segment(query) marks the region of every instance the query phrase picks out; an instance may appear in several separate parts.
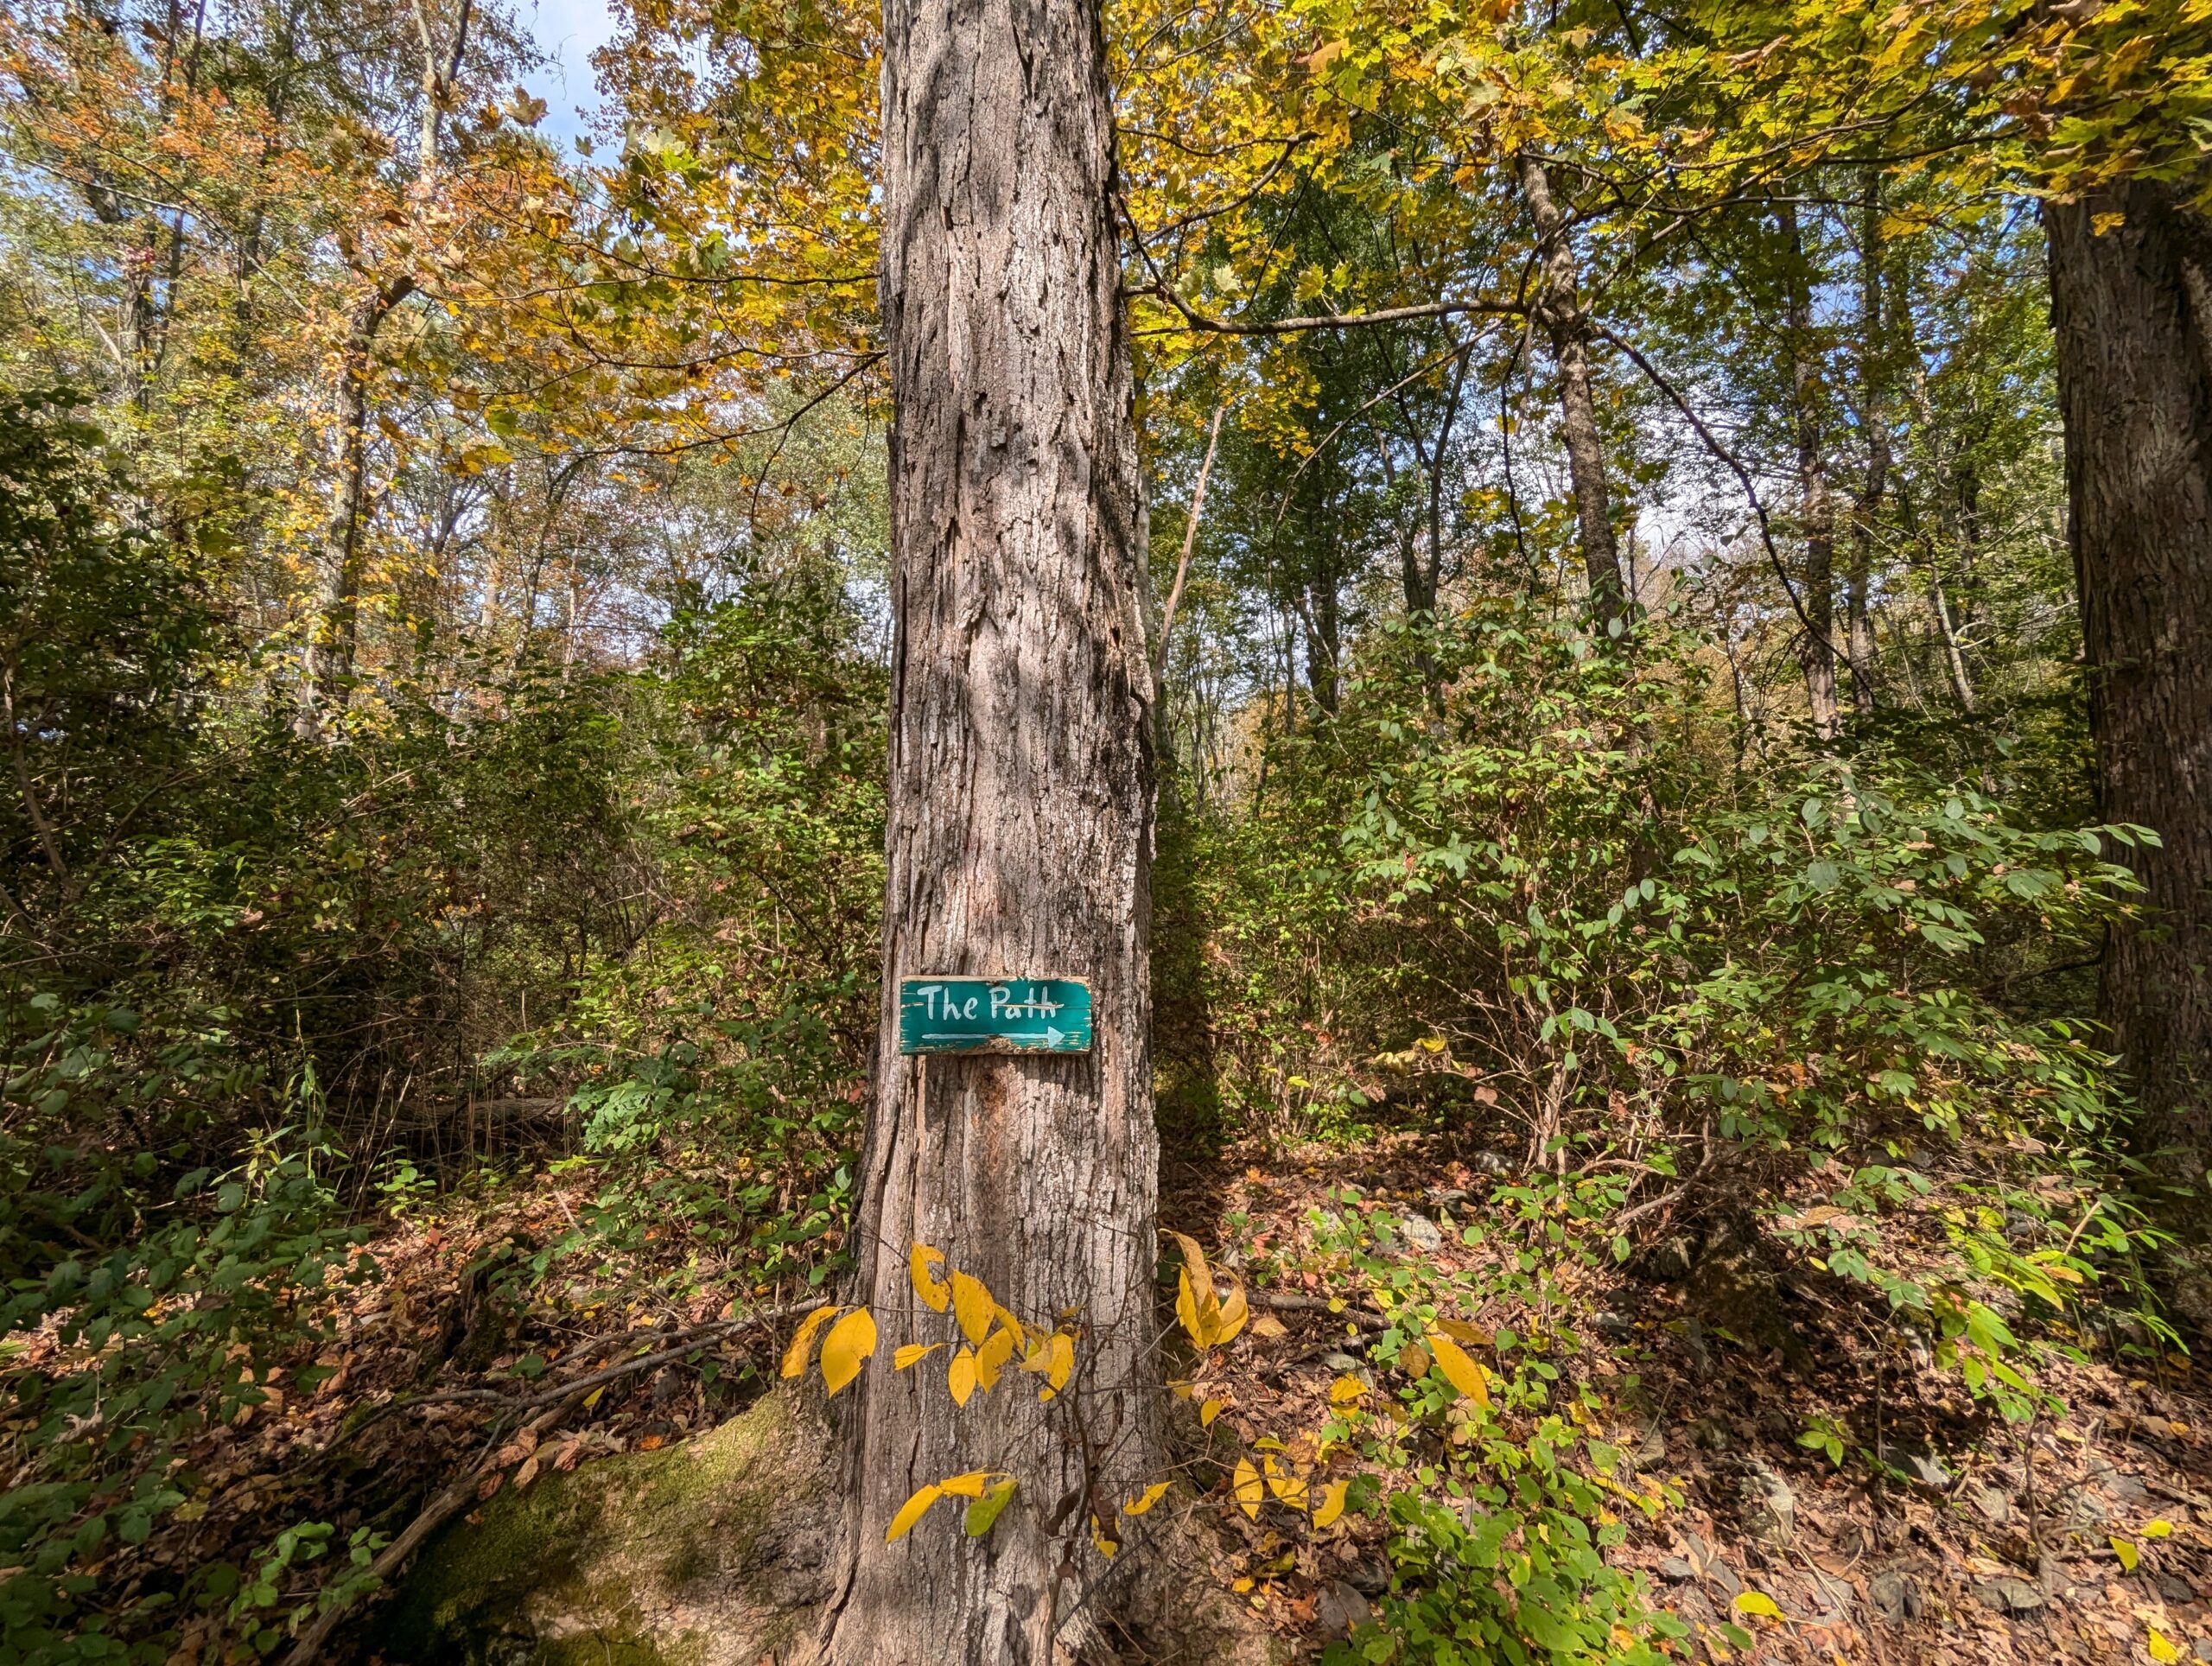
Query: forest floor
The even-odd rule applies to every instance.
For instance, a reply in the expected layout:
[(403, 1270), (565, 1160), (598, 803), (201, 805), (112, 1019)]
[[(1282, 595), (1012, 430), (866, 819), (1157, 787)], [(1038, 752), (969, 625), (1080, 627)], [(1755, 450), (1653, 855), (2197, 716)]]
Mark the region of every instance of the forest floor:
[[(1657, 1600), (1692, 1626), (1700, 1657), (1729, 1659), (1722, 1624), (1749, 1627), (1756, 1660), (1993, 1666), (2055, 1660), (2212, 1660), (2212, 1383), (2177, 1354), (2122, 1363), (2107, 1345), (2044, 1373), (2069, 1412), (2021, 1428), (1993, 1416), (1850, 1303), (1799, 1278), (1676, 1268), (1671, 1280), (1604, 1261), (1564, 1275), (1582, 1348), (1566, 1357), (1559, 1405), (1584, 1395), (1584, 1432), (1619, 1449), (1622, 1491), (1669, 1498), (1653, 1517), (1624, 1504), (1628, 1537), (1612, 1560), (1649, 1571)], [(746, 1326), (741, 1315), (791, 1294), (671, 1280), (716, 1294), (598, 1301), (588, 1280), (515, 1279), (530, 1300), (503, 1299), (501, 1275), (572, 1224), (586, 1201), (574, 1181), (543, 1177), (397, 1223), (372, 1246), (385, 1272), (334, 1313), (324, 1343), (262, 1384), (268, 1398), (190, 1453), (190, 1501), (142, 1545), (117, 1545), (104, 1577), (155, 1589), (219, 1561), (246, 1568), (283, 1527), (308, 1519), (397, 1536), (435, 1491), (474, 1470), (479, 1499), (621, 1451), (653, 1451), (715, 1426), (758, 1394), (791, 1327)], [(1187, 1390), (1178, 1508), (1198, 1524), (1216, 1577), (1257, 1626), (1308, 1658), (1368, 1610), (1386, 1583), (1385, 1523), (1351, 1510), (1326, 1535), (1304, 1536), (1230, 1508), (1226, 1450), (1320, 1427), (1334, 1384), (1371, 1370), (1357, 1350), (1363, 1321), (1327, 1309), (1367, 1297), (1312, 1245), (1313, 1210), (1380, 1211), (1383, 1247), (1440, 1275), (1468, 1269), (1498, 1247), (1461, 1241), (1489, 1182), (1429, 1141), (1393, 1135), (1356, 1147), (1254, 1148), (1166, 1169), (1162, 1223), (1199, 1237), (1220, 1267), (1249, 1269), (1255, 1317), (1249, 1343), (1211, 1355)], [(1879, 1428), (1887, 1477), (1851, 1452), (1840, 1466), (1799, 1438), (1823, 1414), (1857, 1431)], [(514, 1439), (520, 1412), (640, 1358), (531, 1440)], [(1476, 1320), (1527, 1332), (1559, 1319), (1500, 1300)], [(278, 1577), (285, 1605), (308, 1594), (324, 1570), (306, 1561)], [(227, 1632), (223, 1603), (205, 1598), (192, 1641)], [(1732, 1605), (1742, 1591), (1769, 1597), (1782, 1618), (1746, 1619)], [(652, 1290), (650, 1243), (630, 1269), (629, 1289)], [(674, 1231), (661, 1247), (672, 1274), (693, 1252)], [(1202, 1437), (1195, 1407), (1210, 1399), (1221, 1409)], [(330, 1374), (307, 1388), (291, 1381), (312, 1363)]]
[[(2117, 1364), (2107, 1345), (2042, 1373), (2069, 1415), (2017, 1428), (1970, 1402), (1955, 1373), (1939, 1375), (1847, 1297), (1732, 1255), (1726, 1269), (1675, 1267), (1680, 1277), (1639, 1276), (1604, 1262), (1567, 1273), (1572, 1326), (1589, 1344), (1564, 1369), (1555, 1406), (1586, 1386), (1599, 1406), (1587, 1429), (1622, 1452), (1617, 1479), (1680, 1494), (1652, 1518), (1624, 1506), (1629, 1537), (1611, 1560), (1647, 1570), (1662, 1605), (1688, 1623), (1707, 1658), (1732, 1656), (1718, 1628), (1731, 1620), (1756, 1632), (1753, 1659), (1900, 1666), (2005, 1666), (2061, 1660), (2212, 1660), (2212, 1381), (2180, 1354)], [(1224, 1265), (1255, 1252), (1294, 1265), (1316, 1208), (1343, 1212), (1343, 1188), (1357, 1187), (1362, 1208), (1399, 1216), (1399, 1252), (1434, 1273), (1473, 1269), (1497, 1244), (1471, 1250), (1459, 1241), (1486, 1181), (1419, 1137), (1389, 1137), (1355, 1150), (1322, 1146), (1169, 1170), (1162, 1218), (1209, 1243)], [(1277, 1311), (1282, 1332), (1228, 1354), (1198, 1388), (1247, 1440), (1324, 1420), (1332, 1383), (1357, 1357), (1341, 1353), (1346, 1326), (1326, 1313)], [(1319, 1644), (1383, 1588), (1385, 1523), (1348, 1514), (1325, 1555), (1302, 1547), (1288, 1567), (1241, 1593), (1263, 1625)], [(1221, 1577), (1237, 1581), (1282, 1566), (1284, 1546), (1263, 1524), (1215, 1510)], [(1879, 1427), (1887, 1476), (1851, 1453), (1840, 1466), (1799, 1439), (1821, 1414), (1861, 1432)], [(1542, 1325), (1544, 1317), (1505, 1300), (1475, 1317), (1491, 1329)], [(1733, 1606), (1742, 1591), (1770, 1597), (1783, 1618), (1747, 1619)], [(1341, 1294), (1319, 1269), (1301, 1276), (1307, 1291)]]

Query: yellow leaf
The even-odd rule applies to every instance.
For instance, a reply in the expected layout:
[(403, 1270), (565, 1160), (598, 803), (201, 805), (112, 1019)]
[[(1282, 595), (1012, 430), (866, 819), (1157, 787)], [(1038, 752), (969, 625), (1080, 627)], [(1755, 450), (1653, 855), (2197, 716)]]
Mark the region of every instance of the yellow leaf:
[(946, 1344), (941, 1342), (926, 1345), (912, 1344), (899, 1346), (893, 1353), (894, 1369), (902, 1371), (912, 1367)]
[(832, 1326), (822, 1346), (821, 1369), (829, 1394), (833, 1396), (858, 1376), (862, 1363), (874, 1353), (878, 1339), (877, 1327), (867, 1307), (857, 1307)]
[(1265, 1498), (1265, 1488), (1258, 1472), (1249, 1459), (1240, 1459), (1234, 1471), (1233, 1480), (1234, 1492), (1239, 1506), (1249, 1518), (1255, 1518), (1259, 1509)]
[(976, 1356), (963, 1345), (952, 1358), (948, 1371), (948, 1389), (957, 1405), (963, 1408), (974, 1393), (976, 1384)]
[(1074, 1339), (1064, 1332), (1057, 1332), (1050, 1339), (1046, 1350), (1049, 1357), (1046, 1367), (1047, 1389), (1040, 1393), (1040, 1399), (1051, 1397), (1065, 1388), (1071, 1375), (1075, 1361)]
[(886, 1542), (893, 1542), (906, 1536), (942, 1494), (943, 1490), (938, 1485), (926, 1485), (915, 1491), (897, 1512), (886, 1531)]
[(1205, 1332), (1200, 1316), (1196, 1293), (1187, 1269), (1179, 1270), (1179, 1285), (1176, 1311), (1178, 1320), (1196, 1345), (1205, 1346)]
[(1091, 1517), (1091, 1530), (1094, 1544), (1102, 1555), (1109, 1559), (1116, 1555), (1119, 1548), (1118, 1543), (1105, 1536), (1096, 1517)]
[(1015, 1315), (1003, 1307), (995, 1307), (995, 1317), (1001, 1325), (1014, 1334), (1018, 1346), (1026, 1348), (1032, 1345), (1032, 1333), (1029, 1328)]
[(980, 1470), (945, 1479), (938, 1484), (940, 1491), (948, 1496), (975, 1499), (982, 1497), (995, 1472)]
[(2137, 1546), (2131, 1541), (2114, 1536), (2108, 1541), (2126, 1572), (2133, 1573), (2139, 1563), (2139, 1553)]
[(810, 1361), (814, 1340), (822, 1327), (836, 1317), (838, 1310), (834, 1307), (826, 1306), (811, 1312), (803, 1322), (788, 1347), (782, 1361), (781, 1375), (785, 1380), (804, 1376)]
[(1758, 1616), (1780, 1620), (1785, 1618), (1782, 1611), (1771, 1598), (1756, 1591), (1746, 1590), (1738, 1593), (1732, 1602), (1735, 1612), (1747, 1616)]
[(993, 1389), (1012, 1356), (1015, 1339), (1014, 1332), (1001, 1327), (991, 1335), (976, 1352), (976, 1385), (987, 1393)]
[(1337, 1377), (1331, 1386), (1330, 1397), (1332, 1404), (1340, 1406), (1346, 1405), (1363, 1398), (1367, 1392), (1367, 1386), (1357, 1377), (1348, 1373)]
[(1221, 1308), (1204, 1251), (1194, 1239), (1179, 1232), (1170, 1231), (1166, 1234), (1174, 1239), (1183, 1254), (1184, 1262), (1179, 1284), (1178, 1317), (1199, 1346), (1213, 1346), (1222, 1324)]
[(1148, 1512), (1170, 1489), (1171, 1482), (1160, 1482), (1153, 1485), (1136, 1498), (1130, 1501), (1125, 1505), (1123, 1513), (1129, 1516), (1141, 1516)]
[(1450, 1384), (1477, 1404), (1486, 1407), (1491, 1403), (1486, 1370), (1449, 1337), (1435, 1332), (1429, 1337), (1437, 1364)]
[(1320, 1502), (1313, 1515), (1313, 1524), (1316, 1529), (1325, 1528), (1333, 1523), (1342, 1514), (1344, 1508), (1349, 1480), (1330, 1483), (1324, 1487)]
[(1225, 1345), (1243, 1331), (1249, 1318), (1249, 1309), (1245, 1288), (1240, 1277), (1233, 1281), (1233, 1288), (1227, 1300), (1220, 1303), (1211, 1339), (1214, 1345)]
[(910, 1275), (914, 1290), (921, 1300), (935, 1312), (945, 1312), (952, 1294), (950, 1287), (937, 1276), (934, 1269), (944, 1263), (944, 1253), (926, 1245), (917, 1243), (911, 1249), (909, 1259)]
[(996, 1314), (996, 1304), (987, 1288), (980, 1281), (956, 1269), (950, 1275), (951, 1298), (958, 1325), (970, 1344), (980, 1345), (986, 1339)]
[(1251, 1331), (1255, 1337), (1271, 1339), (1276, 1339), (1288, 1335), (1287, 1328), (1270, 1313), (1262, 1313), (1252, 1321)]
[(1471, 1345), (1487, 1347), (1495, 1345), (1495, 1336), (1493, 1332), (1480, 1326), (1457, 1320), (1440, 1319), (1435, 1321), (1433, 1328), (1457, 1340)]
[(2140, 1530), (2142, 1536), (2152, 1539), (2161, 1539), (2170, 1536), (2173, 1530), (2172, 1523), (2163, 1519), (2155, 1519), (2144, 1524)]
[(2147, 1645), (2153, 1660), (2162, 1666), (2173, 1666), (2183, 1658), (2183, 1650), (2154, 1627), (2147, 1627)]
[(1304, 1510), (1307, 1499), (1307, 1485), (1303, 1477), (1279, 1468), (1271, 1457), (1264, 1460), (1264, 1471), (1268, 1487), (1279, 1502), (1295, 1509)]
[(1227, 1402), (1221, 1398), (1209, 1398), (1200, 1406), (1199, 1414), (1202, 1428), (1209, 1428), (1226, 1406)]

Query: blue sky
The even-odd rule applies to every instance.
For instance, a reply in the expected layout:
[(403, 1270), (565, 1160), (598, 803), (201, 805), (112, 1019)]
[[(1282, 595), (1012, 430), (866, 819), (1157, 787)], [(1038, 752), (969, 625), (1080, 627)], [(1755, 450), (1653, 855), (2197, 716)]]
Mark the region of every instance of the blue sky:
[(530, 90), (550, 106), (542, 130), (566, 138), (585, 131), (598, 100), (589, 60), (591, 52), (611, 38), (615, 25), (605, 0), (536, 0), (535, 6), (526, 0), (518, 7), (519, 19), (527, 26), (554, 63), (530, 79)]

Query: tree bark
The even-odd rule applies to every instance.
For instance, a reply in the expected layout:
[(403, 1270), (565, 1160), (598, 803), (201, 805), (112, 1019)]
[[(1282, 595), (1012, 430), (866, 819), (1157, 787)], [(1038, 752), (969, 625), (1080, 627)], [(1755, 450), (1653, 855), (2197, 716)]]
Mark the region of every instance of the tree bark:
[(1547, 334), (1560, 381), (1561, 421), (1592, 614), (1611, 635), (1624, 628), (1628, 601), (1613, 528), (1590, 363), (1588, 321), (1579, 298), (1578, 273), (1566, 215), (1552, 194), (1548, 170), (1535, 154), (1523, 150), (1516, 159), (1522, 188), (1536, 229), (1544, 281), (1535, 315)]
[(1840, 727), (1836, 671), (1834, 579), (1834, 512), (1823, 447), (1820, 366), (1813, 330), (1810, 286), (1803, 242), (1794, 207), (1785, 206), (1782, 215), (1789, 264), (1788, 339), (1800, 502), (1799, 518), (1804, 542), (1802, 604), (1806, 623), (1797, 644), (1813, 732), (1823, 743), (1835, 741)]
[(1871, 575), (1878, 520), (1891, 462), (1889, 412), (1890, 355), (1885, 331), (1881, 175), (1871, 169), (1863, 195), (1859, 254), (1860, 267), (1859, 372), (1862, 425), (1867, 444), (1864, 474), (1853, 506), (1851, 555), (1846, 581), (1847, 614), (1846, 645), (1854, 713), (1863, 719), (1876, 707), (1873, 678), (1875, 645), (1869, 612)]
[[(880, 1359), (864, 1375), (847, 1434), (846, 1552), (823, 1641), (836, 1663), (1037, 1663), (1094, 1625), (1109, 1566), (1090, 1542), (1094, 1508), (1106, 1518), (1160, 1470), (1154, 1242), (1158, 1151), (1152, 1103), (1147, 951), (1154, 779), (1152, 688), (1142, 589), (1147, 556), (1115, 220), (1110, 105), (1097, 0), (887, 0), (882, 82), (885, 200), (882, 302), (895, 402), (889, 461), (895, 620), (882, 1033), (857, 1229), (858, 1289), (890, 1346), (949, 1333), (912, 1294), (906, 1262), (916, 1243), (936, 1247), (1031, 1324), (1073, 1315), (1082, 1326), (1075, 1377), (1049, 1405), (1015, 1372), (961, 1410), (947, 1394), (942, 1354), (902, 1374)], [(902, 1058), (896, 1052), (898, 978), (938, 974), (1078, 976), (1092, 984), (1096, 1042), (1090, 1055)], [(916, 1488), (978, 1468), (1015, 1476), (1014, 1498), (987, 1536), (969, 1541), (949, 1507), (888, 1545), (886, 1526)]]
[(412, 278), (404, 277), (372, 288), (355, 306), (341, 352), (337, 492), (322, 540), (315, 616), (307, 648), (307, 696), (295, 727), (305, 736), (317, 733), (326, 715), (344, 707), (349, 692), (358, 637), (359, 602), (363, 566), (362, 533), (367, 499), (367, 406), (375, 339), (386, 315), (416, 289)]
[[(2073, 550), (2081, 601), (2101, 816), (2157, 830), (2160, 846), (2122, 852), (2143, 885), (2151, 919), (2113, 935), (2103, 964), (2102, 1010), (2147, 1111), (2137, 1137), (2145, 1151), (2178, 1147), (2177, 1173), (2200, 1180), (2212, 1148), (2212, 227), (2167, 183), (2120, 181), (2072, 202), (2045, 202)], [(2125, 216), (2097, 235), (2098, 219)]]

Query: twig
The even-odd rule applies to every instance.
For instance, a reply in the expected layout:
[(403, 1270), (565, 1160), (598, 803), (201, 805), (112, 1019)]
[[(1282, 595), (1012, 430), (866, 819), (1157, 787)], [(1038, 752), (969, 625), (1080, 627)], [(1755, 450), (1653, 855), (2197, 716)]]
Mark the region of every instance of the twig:
[[(494, 1452), (449, 1485), (375, 1558), (369, 1569), (379, 1586), (386, 1585), (404, 1562), (429, 1536), (474, 1501), (485, 1476), (496, 1469)], [(323, 1656), (323, 1646), (352, 1604), (343, 1600), (328, 1607), (302, 1633), (293, 1650), (285, 1658), (283, 1666), (312, 1666)], [(523, 1428), (524, 1434), (537, 1436), (563, 1421), (584, 1397), (579, 1390), (543, 1413)]]
[[(681, 1342), (556, 1386), (512, 1403), (518, 1411), (543, 1408), (519, 1433), (535, 1438), (567, 1420), (594, 1387), (692, 1351), (703, 1342), (745, 1327), (777, 1322), (827, 1305), (819, 1300), (769, 1308), (695, 1328)], [(433, 1497), (432, 1501), (372, 1563), (370, 1571), (381, 1588), (428, 1536), (470, 1504), (486, 1478), (503, 1466), (496, 1459), (502, 1447), (497, 1447)], [(322, 1612), (301, 1637), (283, 1666), (312, 1666), (350, 1603), (340, 1602)]]
[(567, 1396), (690, 1353), (705, 1343), (754, 1325), (777, 1323), (825, 1304), (816, 1300), (761, 1310), (741, 1317), (712, 1322), (677, 1334), (659, 1350), (619, 1363), (580, 1378), (563, 1381), (529, 1396), (509, 1396), (494, 1389), (472, 1389), (444, 1390), (405, 1399), (396, 1399), (376, 1408), (354, 1428), (342, 1432), (317, 1457), (321, 1459), (391, 1414), (440, 1404), (492, 1402), (513, 1413), (526, 1413)]
[(1256, 1299), (1264, 1306), (1276, 1312), (1313, 1313), (1344, 1319), (1363, 1329), (1379, 1332), (1389, 1328), (1391, 1320), (1377, 1313), (1348, 1306), (1338, 1307), (1323, 1299), (1287, 1293), (1261, 1293)]

